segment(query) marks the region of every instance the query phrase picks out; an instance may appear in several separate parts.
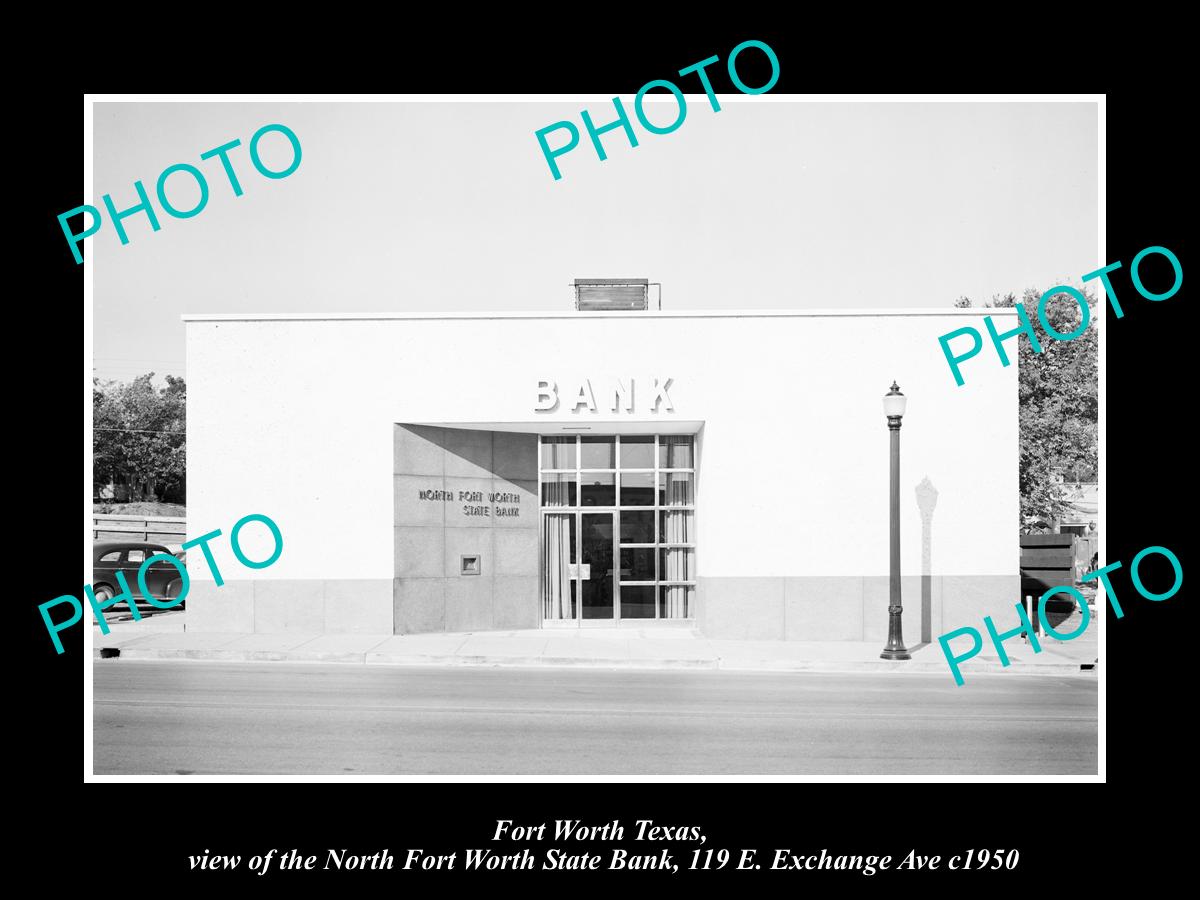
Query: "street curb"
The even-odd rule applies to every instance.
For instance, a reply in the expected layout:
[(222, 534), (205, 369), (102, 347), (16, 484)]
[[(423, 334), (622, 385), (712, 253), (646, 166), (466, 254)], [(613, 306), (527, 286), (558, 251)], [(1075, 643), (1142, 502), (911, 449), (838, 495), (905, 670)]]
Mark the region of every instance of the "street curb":
[[(732, 661), (721, 661), (718, 668), (725, 671), (822, 672), (857, 672), (915, 674), (950, 674), (949, 666), (939, 663), (913, 663), (905, 661), (881, 661), (877, 663), (869, 661), (764, 661), (755, 664)], [(964, 675), (1007, 672), (1029, 675), (1088, 675), (1092, 673), (1075, 664), (1061, 663), (1030, 665), (1015, 662), (1006, 667), (999, 664), (983, 662), (962, 668)]]
[[(947, 666), (940, 663), (901, 661), (744, 660), (724, 659), (647, 659), (469, 655), (459, 656), (435, 655), (421, 656), (366, 652), (244, 650), (161, 648), (129, 648), (93, 648), (93, 660), (180, 660), (226, 662), (273, 662), (330, 663), (401, 667), (595, 668), (629, 670), (693, 670), (784, 673), (793, 672), (932, 674), (948, 674)], [(1098, 668), (1093, 664), (1069, 663), (1042, 663), (1031, 665), (1015, 662), (1006, 667), (996, 662), (979, 662), (971, 665), (965, 674), (1010, 672), (1023, 675), (1095, 676)]]
[(564, 668), (582, 667), (636, 669), (661, 669), (665, 668), (714, 669), (718, 668), (716, 660), (696, 659), (657, 659), (635, 660), (618, 658), (553, 657), (489, 656), (474, 655), (454, 656), (400, 656), (368, 652), (364, 661), (368, 665), (407, 666), (545, 667)]

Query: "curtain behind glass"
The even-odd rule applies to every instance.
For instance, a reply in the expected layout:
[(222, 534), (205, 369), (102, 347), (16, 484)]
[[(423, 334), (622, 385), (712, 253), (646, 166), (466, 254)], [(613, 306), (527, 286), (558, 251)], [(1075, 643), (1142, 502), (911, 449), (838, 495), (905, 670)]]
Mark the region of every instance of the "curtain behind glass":
[(542, 482), (542, 506), (573, 506), (572, 495), (575, 484), (575, 474), (544, 474)]
[(544, 615), (546, 619), (574, 619), (571, 598), (571, 581), (569, 564), (571, 548), (571, 515), (548, 515), (544, 517), (543, 555), (543, 585)]
[(668, 544), (691, 543), (693, 539), (691, 532), (691, 511), (679, 510), (664, 510), (662, 513), (664, 526), (663, 531), (663, 542)]
[(690, 588), (682, 585), (665, 585), (661, 587), (663, 607), (661, 613), (662, 617), (671, 619), (688, 617), (688, 600)]
[(542, 469), (575, 469), (575, 450), (576, 441), (574, 437), (565, 438), (553, 437), (548, 437), (542, 439)]
[(663, 462), (663, 468), (693, 468), (692, 454), (693, 438), (689, 436), (661, 436), (660, 440), (665, 450), (665, 458)]
[[(685, 581), (693, 579), (690, 551), (686, 548), (666, 548), (662, 550), (661, 581)], [(694, 539), (691, 511), (677, 510), (667, 510), (662, 512), (663, 520), (663, 543), (691, 543)], [(689, 587), (681, 585), (663, 585), (661, 589), (662, 595), (662, 608), (660, 614), (663, 618), (688, 618)]]
[(692, 488), (692, 473), (674, 473), (668, 472), (660, 474), (660, 479), (665, 480), (665, 493), (664, 504), (670, 506), (690, 505), (694, 502)]
[(691, 562), (691, 550), (686, 548), (665, 548), (662, 552), (663, 564), (662, 581), (692, 581)]

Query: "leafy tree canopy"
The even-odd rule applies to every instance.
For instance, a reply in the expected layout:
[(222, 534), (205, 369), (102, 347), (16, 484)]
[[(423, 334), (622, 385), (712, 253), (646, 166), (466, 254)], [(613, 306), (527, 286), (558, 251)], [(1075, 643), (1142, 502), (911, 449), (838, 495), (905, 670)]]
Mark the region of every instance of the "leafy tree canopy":
[[(1103, 311), (1090, 287), (1083, 291), (1089, 307), (1089, 327), (1073, 340), (1058, 340), (1047, 334), (1037, 315), (1041, 291), (1030, 288), (1018, 299), (1015, 294), (995, 295), (984, 307), (1005, 308), (1021, 303), (1037, 334), (1041, 352), (1035, 353), (1031, 342), (1025, 335), (1019, 336), (1019, 476), (1021, 527), (1024, 531), (1039, 530), (1037, 523), (1054, 523), (1066, 512), (1063, 483), (1064, 475), (1094, 481), (1098, 470), (1098, 339), (1095, 320)], [(1046, 318), (1056, 333), (1065, 334), (1076, 330), (1082, 315), (1078, 303), (1068, 295), (1058, 294), (1046, 302)], [(971, 301), (963, 296), (953, 304), (961, 309), (972, 305)]]
[(186, 388), (184, 379), (167, 375), (165, 387), (155, 388), (153, 382), (154, 373), (148, 373), (128, 382), (93, 380), (93, 479), (96, 486), (111, 482), (133, 484), (153, 478), (159, 500), (170, 496), (182, 498), (185, 478), (185, 422)]

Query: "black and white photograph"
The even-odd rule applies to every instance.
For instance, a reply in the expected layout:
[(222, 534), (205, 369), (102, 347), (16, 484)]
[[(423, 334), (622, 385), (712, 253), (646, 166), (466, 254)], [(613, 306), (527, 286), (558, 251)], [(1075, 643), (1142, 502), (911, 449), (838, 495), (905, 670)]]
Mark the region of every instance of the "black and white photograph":
[[(645, 93), (616, 97), (93, 97), (86, 205), (61, 217), (64, 256), (83, 258), (91, 306), (89, 588), (43, 609), (48, 643), (70, 627), (90, 629), (90, 770), (95, 778), (530, 778), (556, 780), (1101, 778), (1098, 695), (1105, 671), (1104, 494), (1100, 462), (1100, 324), (1110, 300), (1102, 252), (1103, 97), (875, 97), (775, 94), (778, 60), (767, 44), (752, 42), (705, 69), (648, 73)], [(1142, 296), (1169, 294), (1178, 259), (1160, 247), (1136, 261)], [(1171, 558), (1157, 551), (1139, 564), (1169, 574)], [(1120, 297), (1136, 304), (1125, 259)]]

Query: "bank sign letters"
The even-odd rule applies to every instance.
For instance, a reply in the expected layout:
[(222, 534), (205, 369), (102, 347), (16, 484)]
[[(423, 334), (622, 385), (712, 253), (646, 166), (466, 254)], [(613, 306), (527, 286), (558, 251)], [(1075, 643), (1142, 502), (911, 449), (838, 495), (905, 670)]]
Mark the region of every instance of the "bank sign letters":
[(537, 383), (537, 395), (534, 410), (538, 413), (555, 412), (563, 401), (572, 414), (578, 414), (582, 409), (594, 413), (599, 412), (601, 406), (614, 413), (633, 413), (635, 408), (635, 395), (645, 397), (651, 412), (657, 414), (662, 410), (666, 412), (675, 412), (669, 393), (674, 378), (652, 376), (645, 379), (627, 378), (594, 383), (591, 379), (563, 383), (561, 394), (558, 382), (552, 379), (540, 379)]
[(461, 503), (463, 517), (508, 518), (519, 518), (521, 497), (518, 493), (513, 492), (493, 491), (486, 494), (488, 504), (484, 504), (484, 492), (462, 490), (456, 491), (432, 489), (418, 489), (417, 495), (418, 501), (441, 502), (448, 504)]

